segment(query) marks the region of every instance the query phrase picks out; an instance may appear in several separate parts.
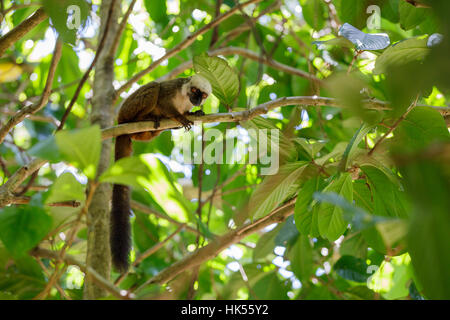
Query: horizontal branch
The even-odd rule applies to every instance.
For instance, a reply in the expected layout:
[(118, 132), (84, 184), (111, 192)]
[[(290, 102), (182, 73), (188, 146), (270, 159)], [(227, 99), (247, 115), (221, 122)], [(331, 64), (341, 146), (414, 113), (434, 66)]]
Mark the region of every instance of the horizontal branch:
[[(73, 207), (75, 208), (80, 206), (80, 202), (73, 200), (69, 200), (67, 201), (55, 202), (46, 204), (46, 205), (54, 207)], [(30, 202), (31, 198), (29, 197), (16, 197), (11, 200), (11, 204), (27, 204)]]
[(35, 12), (27, 19), (22, 22), (2, 37), (0, 39), (0, 58), (7, 49), (20, 39), (26, 34), (43, 21), (48, 17), (43, 8), (40, 8)]
[[(235, 122), (251, 120), (256, 117), (267, 113), (271, 110), (279, 107), (288, 106), (320, 106), (343, 107), (345, 106), (334, 98), (311, 96), (294, 96), (292, 97), (285, 97), (264, 103), (254, 108), (248, 110), (237, 112), (210, 114), (202, 116), (187, 116), (187, 118), (195, 123)], [(122, 124), (102, 130), (102, 138), (106, 139), (121, 135), (149, 131), (167, 129), (182, 128), (181, 124), (172, 120), (165, 119), (160, 121), (159, 127), (155, 129), (153, 121), (146, 121)], [(364, 102), (366, 109), (383, 110), (390, 110), (390, 106), (388, 102), (384, 102), (376, 100), (365, 100)], [(450, 108), (440, 107), (431, 107), (437, 110), (442, 114), (446, 114), (450, 113)]]
[[(267, 113), (271, 110), (278, 107), (299, 105), (306, 106), (325, 106), (342, 107), (342, 105), (337, 99), (324, 97), (310, 96), (299, 96), (297, 97), (286, 97), (264, 103), (252, 109), (239, 112), (223, 113), (213, 114), (202, 116), (187, 116), (191, 121), (204, 123), (245, 121)], [(10, 204), (14, 197), (13, 191), (30, 175), (42, 166), (47, 163), (47, 160), (35, 159), (14, 173), (4, 185), (0, 186), (0, 207)], [(138, 122), (122, 124), (102, 130), (102, 139), (107, 139), (122, 135), (155, 130), (153, 121), (144, 121)], [(366, 108), (378, 110), (390, 110), (389, 103), (376, 100), (364, 100)], [(171, 120), (161, 120), (158, 130), (176, 128), (182, 127), (179, 123)], [(436, 110), (445, 116), (450, 114), (450, 107), (442, 107), (426, 106)]]

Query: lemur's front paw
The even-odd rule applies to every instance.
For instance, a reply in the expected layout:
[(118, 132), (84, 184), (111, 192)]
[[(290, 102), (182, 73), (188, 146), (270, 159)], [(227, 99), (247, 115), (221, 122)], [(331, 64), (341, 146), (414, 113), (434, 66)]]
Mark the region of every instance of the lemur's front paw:
[(178, 120), (182, 125), (185, 129), (187, 131), (189, 131), (194, 123), (186, 118), (182, 117), (184, 118), (179, 118)]
[(202, 111), (204, 110), (198, 110), (194, 112), (190, 112), (187, 114), (191, 115), (196, 116), (203, 116), (206, 114)]

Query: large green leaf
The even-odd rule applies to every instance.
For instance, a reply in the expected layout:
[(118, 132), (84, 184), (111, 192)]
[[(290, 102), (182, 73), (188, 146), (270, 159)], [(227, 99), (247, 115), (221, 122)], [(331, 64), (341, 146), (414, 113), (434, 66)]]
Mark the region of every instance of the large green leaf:
[(400, 188), (402, 186), (394, 184), (381, 170), (371, 166), (362, 166), (361, 169), (365, 174), (372, 193), (374, 207), (373, 214), (380, 216), (395, 217), (404, 218), (408, 216), (409, 208), (404, 192)]
[(264, 299), (275, 300), (282, 300), (287, 299), (287, 287), (283, 283), (278, 277), (276, 269), (273, 271), (269, 272), (261, 279), (255, 284), (250, 292), (252, 294), (251, 299), (261, 299), (266, 300)]
[(418, 8), (411, 4), (406, 1), (400, 1), (399, 6), (400, 23), (401, 27), (405, 30), (409, 30), (417, 26), (422, 23), (427, 13), (427, 9), (422, 8)]
[(428, 107), (416, 107), (409, 113), (404, 121), (402, 121), (394, 132), (394, 141), (393, 150), (399, 153), (405, 153), (419, 151), (434, 143), (444, 142), (450, 140), (450, 135), (445, 120), (439, 112)]
[(440, 163), (428, 160), (419, 160), (405, 167), (403, 171), (405, 177), (407, 189), (411, 196), (414, 206), (408, 237), (408, 247), (415, 273), (426, 296), (431, 299), (450, 299), (450, 196), (450, 180), (448, 158), (440, 158)]
[(84, 186), (79, 182), (76, 179), (71, 173), (67, 172), (59, 176), (55, 181), (49, 190), (49, 194), (46, 199), (45, 203), (59, 202), (73, 200), (78, 200), (83, 201), (85, 198)]
[(305, 235), (301, 235), (290, 249), (289, 254), (289, 258), (291, 262), (291, 268), (297, 278), (306, 283), (314, 272), (313, 255), (313, 249), (310, 242), (309, 238)]
[(324, 27), (325, 23), (325, 19), (324, 15), (326, 11), (325, 5), (323, 1), (319, 0), (309, 0), (302, 6), (302, 10), (303, 16), (305, 20), (312, 28), (316, 30), (320, 30)]
[(368, 266), (364, 260), (351, 256), (343, 256), (334, 264), (334, 270), (336, 270), (337, 274), (346, 279), (357, 282), (366, 282), (370, 275), (367, 271)]
[(343, 23), (346, 22), (358, 28), (363, 28), (365, 24), (368, 17), (366, 13), (367, 4), (367, 0), (334, 0), (333, 3), (335, 4), (338, 15), (340, 19)]
[(249, 201), (251, 205), (250, 209), (249, 216), (255, 219), (262, 217), (269, 213), (275, 208), (298, 188), (298, 181), (308, 166), (308, 162), (298, 161), (299, 162), (289, 163), (281, 167), (278, 173), (274, 175), (266, 177), (261, 184), (259, 184), (253, 193)]
[(102, 182), (107, 182), (125, 185), (130, 185), (136, 188), (142, 188), (142, 179), (148, 178), (150, 171), (145, 161), (142, 157), (134, 156), (136, 157), (129, 157), (123, 158), (117, 161), (111, 166), (100, 176), (99, 181)]
[[(335, 241), (345, 232), (347, 225), (343, 217), (342, 208), (329, 203), (321, 203), (318, 213), (318, 221), (319, 231), (322, 237), (329, 239), (331, 241)], [(348, 200), (351, 201), (353, 197), (352, 192), (352, 179), (350, 174), (346, 173), (333, 181), (322, 191), (325, 193), (330, 192), (334, 192)]]
[(313, 227), (313, 210), (310, 205), (313, 200), (313, 194), (320, 189), (321, 184), (321, 180), (317, 177), (307, 181), (300, 190), (298, 194), (296, 203), (294, 211), (294, 218), (295, 224), (299, 232), (304, 235), (311, 235)]
[(95, 176), (100, 155), (101, 143), (101, 134), (99, 125), (93, 126), (81, 129), (69, 131), (60, 131), (55, 136), (56, 142), (61, 153), (68, 162), (73, 164), (82, 171), (89, 178), (93, 179)]
[(54, 162), (63, 160), (72, 164), (82, 171), (89, 178), (94, 178), (100, 156), (101, 140), (101, 132), (98, 124), (87, 128), (68, 131), (67, 130), (57, 132), (55, 136), (51, 136), (44, 140), (39, 142), (28, 151), (30, 155), (31, 155)]
[(275, 242), (274, 241), (281, 228), (281, 224), (275, 228), (265, 233), (261, 236), (256, 244), (255, 250), (253, 250), (253, 260), (255, 261), (264, 259), (266, 256), (273, 252), (275, 246)]
[(12, 207), (6, 207), (0, 210), (0, 238), (7, 249), (15, 256), (19, 257), (23, 255), (29, 250), (36, 246), (43, 237), (47, 234), (51, 227), (52, 221), (43, 208), (35, 206), (29, 205), (28, 206)]
[(384, 51), (382, 55), (377, 58), (374, 71), (372, 71), (376, 74), (380, 74), (385, 72), (389, 69), (393, 67), (398, 67), (407, 65), (410, 63), (418, 61), (423, 61), (427, 55), (432, 51), (427, 45), (427, 38), (412, 38), (400, 42), (390, 47)]
[(214, 94), (220, 101), (226, 105), (231, 106), (238, 95), (239, 91), (239, 80), (236, 73), (228, 64), (226, 60), (218, 57), (209, 57), (206, 53), (193, 57), (194, 71), (210, 81)]
[[(42, 3), (46, 12), (50, 17), (53, 25), (63, 40), (68, 43), (75, 44), (78, 31), (82, 30), (86, 23), (86, 21), (90, 11), (90, 2), (83, 0), (43, 0)], [(70, 21), (69, 18), (69, 13), (71, 13)]]

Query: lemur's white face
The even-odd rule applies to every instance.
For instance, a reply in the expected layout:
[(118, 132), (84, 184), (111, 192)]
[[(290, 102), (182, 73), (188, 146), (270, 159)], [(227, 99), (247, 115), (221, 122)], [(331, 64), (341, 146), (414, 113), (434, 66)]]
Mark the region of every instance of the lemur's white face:
[(207, 98), (212, 92), (211, 86), (208, 80), (199, 75), (195, 75), (191, 77), (191, 81), (187, 83), (187, 94), (191, 103), (195, 106), (199, 106), (203, 104)]

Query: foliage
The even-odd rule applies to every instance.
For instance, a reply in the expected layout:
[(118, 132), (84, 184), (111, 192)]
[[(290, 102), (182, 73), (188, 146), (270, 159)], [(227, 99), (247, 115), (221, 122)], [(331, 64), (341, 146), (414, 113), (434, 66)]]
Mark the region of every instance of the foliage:
[[(4, 187), (11, 175), (35, 157), (49, 161), (13, 193), (27, 204), (13, 204), (0, 208), (0, 299), (31, 299), (43, 291), (49, 281), (48, 272), (56, 269), (54, 258), (33, 256), (34, 247), (60, 252), (73, 225), (88, 202), (90, 188), (99, 183), (118, 183), (133, 186), (132, 199), (140, 205), (132, 207), (133, 261), (173, 234), (163, 247), (133, 266), (118, 287), (122, 290), (135, 290), (138, 298), (156, 297), (165, 291), (157, 285), (140, 287), (153, 277), (189, 257), (188, 253), (216, 245), (239, 228), (246, 228), (280, 213), (282, 219), (247, 235), (244, 239), (221, 247), (198, 264), (198, 273), (190, 291), (189, 268), (171, 284), (175, 299), (450, 299), (450, 210), (449, 59), (450, 1), (415, 1), (420, 7), (403, 0), (307, 0), (263, 1), (243, 9), (196, 38), (194, 43), (143, 76), (131, 90), (165, 75), (190, 60), (192, 68), (180, 72), (179, 77), (199, 73), (211, 82), (214, 97), (210, 97), (202, 108), (206, 114), (247, 110), (279, 98), (297, 96), (335, 98), (341, 105), (296, 105), (279, 107), (248, 121), (203, 124), (186, 133), (179, 130), (166, 131), (150, 143), (134, 142), (134, 156), (111, 164), (103, 174), (97, 175), (102, 145), (101, 128), (90, 124), (93, 85), (89, 79), (82, 88), (64, 128), (55, 134), (56, 128), (99, 44), (99, 0), (41, 1), (4, 0), (1, 10), (14, 7), (0, 18), (0, 36), (18, 25), (41, 5), (50, 17), (13, 44), (0, 59), (0, 117), (2, 126), (17, 111), (40, 100), (45, 85), (57, 33), (64, 42), (50, 98), (43, 109), (14, 127), (0, 146), (0, 182)], [(137, 1), (119, 41), (114, 63), (115, 84), (123, 84), (216, 18), (215, 0)], [(384, 32), (392, 43), (385, 49), (361, 51), (337, 31), (345, 22), (368, 34)], [(271, 132), (269, 138), (278, 136), (278, 144), (265, 148), (273, 154), (279, 154), (279, 169), (272, 175), (262, 174), (267, 165), (260, 150), (256, 157), (249, 152), (254, 128)], [(60, 290), (51, 290), (48, 299), (82, 298), (83, 274), (78, 267), (69, 266), (59, 280)], [(182, 149), (202, 141), (202, 132), (206, 145), (222, 163), (186, 161)], [(67, 254), (85, 263), (87, 242), (85, 220)], [(67, 6), (75, 4), (81, 7), (80, 28), (67, 29)], [(380, 31), (367, 28), (369, 5), (380, 7)], [(257, 59), (235, 53), (217, 57), (210, 53), (216, 49), (237, 47), (254, 53)], [(236, 8), (234, 1), (222, 1), (220, 14)], [(443, 35), (442, 42), (430, 46), (429, 37), (437, 32)], [(312, 74), (318, 81), (302, 78), (288, 68)], [(131, 1), (120, 1), (124, 15)], [(385, 108), (366, 108), (384, 100)], [(80, 206), (52, 206), (73, 201)], [(112, 270), (111, 283), (121, 275)], [(130, 93), (121, 94), (116, 106)], [(199, 209), (199, 189), (203, 203)]]

